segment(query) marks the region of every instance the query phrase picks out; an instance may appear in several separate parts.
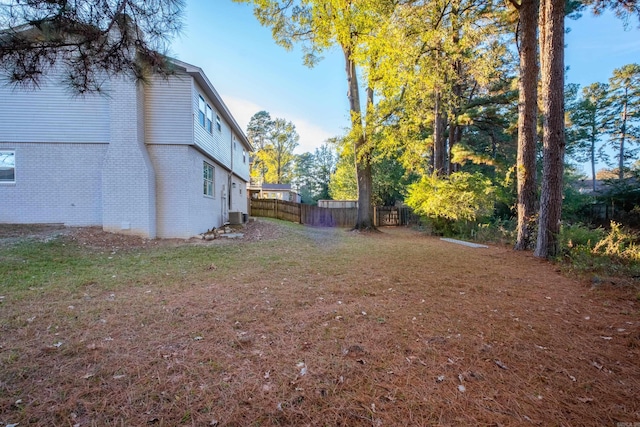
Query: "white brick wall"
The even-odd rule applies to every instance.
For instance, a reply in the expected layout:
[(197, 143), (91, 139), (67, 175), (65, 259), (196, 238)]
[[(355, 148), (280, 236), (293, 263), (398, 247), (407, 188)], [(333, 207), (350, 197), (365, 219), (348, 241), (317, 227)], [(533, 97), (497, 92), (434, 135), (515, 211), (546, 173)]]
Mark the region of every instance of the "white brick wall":
[(108, 144), (84, 144), (0, 143), (0, 149), (13, 149), (16, 153), (16, 184), (0, 184), (0, 223), (62, 223), (73, 226), (101, 225), (102, 218), (101, 170)]
[[(151, 160), (157, 170), (162, 171), (156, 175), (157, 203), (157, 223), (158, 237), (167, 238), (189, 238), (204, 232), (213, 227), (220, 227), (222, 223), (222, 185), (226, 184), (227, 174), (221, 166), (191, 146), (177, 145), (149, 145), (148, 149)], [(214, 198), (203, 195), (203, 164), (204, 160), (214, 166)]]
[(163, 172), (156, 174), (157, 236), (163, 238), (188, 238), (198, 233), (192, 233), (189, 229), (188, 194), (186, 188), (186, 177), (189, 164), (185, 163), (187, 156), (188, 146), (184, 145), (147, 145), (150, 157), (155, 169)]
[(112, 79), (110, 98), (110, 141), (102, 168), (102, 184), (103, 228), (108, 231), (140, 235), (152, 238), (156, 237), (156, 204), (155, 173), (144, 142), (144, 98), (143, 87), (123, 77)]

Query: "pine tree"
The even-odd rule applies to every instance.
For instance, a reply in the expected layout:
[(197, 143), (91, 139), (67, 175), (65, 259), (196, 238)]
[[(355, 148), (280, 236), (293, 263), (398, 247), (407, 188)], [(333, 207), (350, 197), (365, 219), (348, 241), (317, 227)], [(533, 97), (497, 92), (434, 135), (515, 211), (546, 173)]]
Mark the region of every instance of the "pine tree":
[(181, 30), (184, 0), (86, 0), (78, 1), (56, 0), (7, 0), (0, 3), (0, 24), (6, 28), (0, 28), (0, 71), (10, 83), (30, 87), (37, 87), (43, 77), (56, 68), (62, 70), (68, 85), (76, 93), (99, 92), (105, 75), (125, 74), (143, 81), (150, 73), (172, 74), (171, 63), (165, 55), (169, 40)]

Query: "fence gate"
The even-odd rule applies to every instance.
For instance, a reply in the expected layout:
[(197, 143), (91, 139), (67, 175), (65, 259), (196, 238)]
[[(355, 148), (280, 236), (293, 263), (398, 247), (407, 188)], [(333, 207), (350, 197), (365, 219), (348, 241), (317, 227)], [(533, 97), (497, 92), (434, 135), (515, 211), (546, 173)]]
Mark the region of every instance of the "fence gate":
[(399, 209), (396, 207), (375, 207), (376, 218), (375, 219), (376, 226), (395, 226), (402, 225)]

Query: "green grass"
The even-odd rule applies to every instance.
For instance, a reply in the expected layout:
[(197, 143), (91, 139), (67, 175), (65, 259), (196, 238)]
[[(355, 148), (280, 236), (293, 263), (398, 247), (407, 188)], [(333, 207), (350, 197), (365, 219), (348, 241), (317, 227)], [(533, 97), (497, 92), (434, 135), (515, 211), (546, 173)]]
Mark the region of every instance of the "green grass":
[[(277, 224), (287, 230), (287, 240), (283, 243), (282, 239), (268, 240), (242, 244), (159, 246), (111, 252), (107, 249), (89, 249), (61, 237), (46, 242), (36, 241), (26, 241), (12, 245), (0, 247), (0, 292), (20, 298), (34, 291), (40, 293), (60, 292), (77, 293), (88, 287), (106, 290), (115, 290), (125, 287), (182, 283), (186, 284), (208, 280), (257, 268), (285, 271), (289, 269), (303, 270), (304, 266), (296, 253), (304, 252), (304, 257), (320, 257), (329, 253), (330, 245), (337, 245), (341, 238), (332, 239), (328, 246), (326, 233), (317, 233), (300, 225), (282, 222)], [(329, 263), (326, 271), (335, 271), (337, 265)], [(338, 237), (342, 230), (336, 230), (332, 237)]]
[(52, 290), (74, 292), (88, 285), (96, 285), (102, 288), (113, 289), (123, 286), (127, 286), (168, 281), (173, 281), (177, 278), (188, 280), (190, 275), (214, 265), (213, 274), (236, 268), (244, 261), (239, 254), (240, 246), (188, 246), (141, 249), (125, 252), (93, 251), (62, 240), (54, 240), (47, 242), (26, 242), (8, 247), (0, 248), (0, 283), (4, 291), (13, 293), (18, 296), (26, 291), (35, 290), (47, 292)]

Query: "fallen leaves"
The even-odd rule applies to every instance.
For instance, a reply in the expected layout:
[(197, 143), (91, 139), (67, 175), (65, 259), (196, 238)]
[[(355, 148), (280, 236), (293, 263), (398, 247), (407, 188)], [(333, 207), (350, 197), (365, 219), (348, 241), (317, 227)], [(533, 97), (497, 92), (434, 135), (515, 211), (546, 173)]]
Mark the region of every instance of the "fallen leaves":
[(508, 370), (509, 368), (501, 361), (496, 359), (495, 361), (494, 359), (495, 364), (500, 368), (504, 370)]

